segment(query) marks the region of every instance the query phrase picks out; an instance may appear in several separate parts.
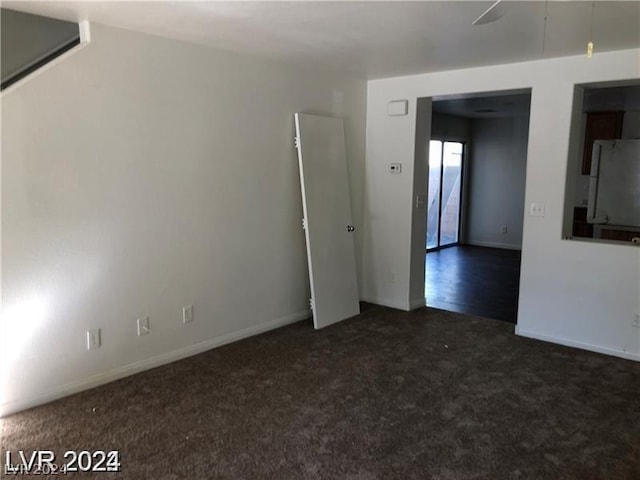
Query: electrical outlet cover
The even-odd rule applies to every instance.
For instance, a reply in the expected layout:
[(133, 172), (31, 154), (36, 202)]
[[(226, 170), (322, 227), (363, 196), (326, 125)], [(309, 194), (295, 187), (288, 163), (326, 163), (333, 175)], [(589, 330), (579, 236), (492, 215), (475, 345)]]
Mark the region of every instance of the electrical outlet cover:
[(90, 329), (92, 330), (87, 330), (86, 334), (87, 338), (87, 350), (93, 350), (99, 348), (101, 345), (101, 329)]
[(149, 317), (145, 317), (141, 318), (137, 318), (137, 332), (138, 336), (142, 336), (146, 335), (150, 333), (150, 324)]
[(193, 312), (193, 308), (192, 304), (187, 306), (183, 307), (183, 324), (185, 324), (193, 321), (194, 319)]

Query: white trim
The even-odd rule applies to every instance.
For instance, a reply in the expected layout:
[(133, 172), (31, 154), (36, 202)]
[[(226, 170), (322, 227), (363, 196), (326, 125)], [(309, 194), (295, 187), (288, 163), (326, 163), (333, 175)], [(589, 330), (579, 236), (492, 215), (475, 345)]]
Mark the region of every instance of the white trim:
[(477, 246), (495, 248), (514, 250), (522, 250), (522, 246), (520, 245), (509, 244), (494, 242), (472, 241), (465, 241), (465, 245)]
[(90, 44), (91, 39), (89, 22), (87, 20), (79, 22), (80, 43), (37, 69), (6, 88), (0, 92), (0, 98), (10, 94), (11, 93), (49, 69), (57, 65), (78, 52)]
[(88, 20), (83, 20), (79, 22), (79, 28), (80, 40), (81, 44), (85, 44), (90, 43), (91, 40), (90, 23)]
[(309, 310), (303, 310), (271, 321), (217, 337), (192, 345), (165, 353), (127, 365), (52, 389), (44, 393), (28, 398), (24, 398), (6, 403), (0, 404), (0, 418), (80, 392), (147, 370), (170, 363), (249, 337), (293, 323), (310, 318), (311, 314)]
[(640, 353), (629, 352), (613, 348), (590, 344), (577, 341), (565, 338), (545, 335), (522, 329), (516, 325), (515, 334), (519, 336), (567, 346), (599, 353), (635, 361), (640, 362)]

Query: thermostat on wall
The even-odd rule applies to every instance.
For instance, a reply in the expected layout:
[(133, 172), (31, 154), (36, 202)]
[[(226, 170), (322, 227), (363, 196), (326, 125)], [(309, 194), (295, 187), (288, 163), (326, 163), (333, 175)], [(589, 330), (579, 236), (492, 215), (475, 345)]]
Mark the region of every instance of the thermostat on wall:
[(397, 174), (401, 173), (402, 167), (401, 163), (391, 163), (388, 168), (389, 172), (393, 174)]

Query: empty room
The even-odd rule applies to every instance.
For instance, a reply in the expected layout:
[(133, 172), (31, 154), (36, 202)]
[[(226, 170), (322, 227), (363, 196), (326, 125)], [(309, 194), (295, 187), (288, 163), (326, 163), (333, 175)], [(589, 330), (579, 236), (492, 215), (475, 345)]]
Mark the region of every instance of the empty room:
[[(154, 479), (247, 478), (368, 479), (640, 479), (640, 241), (640, 2), (502, 1), (349, 2), (127, 2), (1, 1), (1, 159), (0, 476)], [(463, 252), (495, 252), (469, 268)], [(495, 272), (511, 258), (507, 277)]]

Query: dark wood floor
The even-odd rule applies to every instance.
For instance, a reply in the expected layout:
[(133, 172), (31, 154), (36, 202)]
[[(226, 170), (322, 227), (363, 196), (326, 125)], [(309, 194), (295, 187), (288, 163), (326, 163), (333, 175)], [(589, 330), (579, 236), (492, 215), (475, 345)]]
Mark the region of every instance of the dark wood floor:
[(483, 316), (515, 323), (517, 319), (517, 310), (520, 269), (520, 251), (470, 246), (455, 246), (426, 254), (425, 294), (428, 306), (446, 310)]

